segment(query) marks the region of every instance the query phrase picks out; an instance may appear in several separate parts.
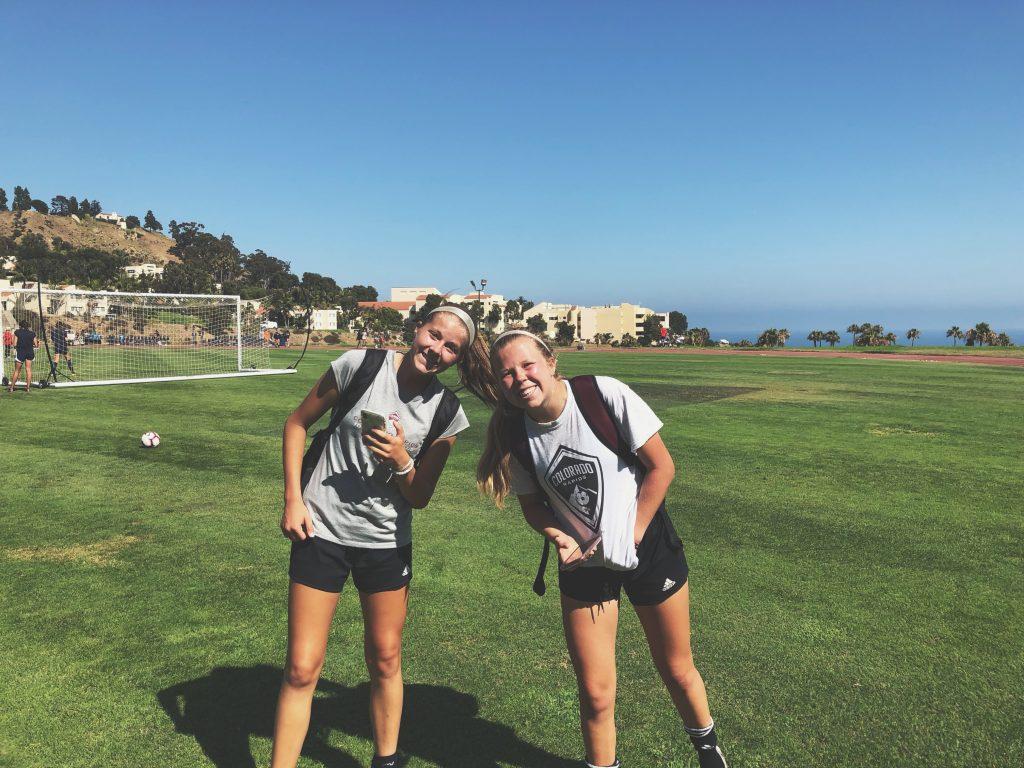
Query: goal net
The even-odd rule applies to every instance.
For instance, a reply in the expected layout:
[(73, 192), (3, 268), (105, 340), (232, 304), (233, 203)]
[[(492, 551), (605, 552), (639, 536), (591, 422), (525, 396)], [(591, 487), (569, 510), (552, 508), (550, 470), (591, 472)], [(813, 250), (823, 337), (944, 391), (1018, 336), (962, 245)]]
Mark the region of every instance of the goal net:
[(13, 376), (16, 351), (12, 334), (24, 321), (37, 335), (39, 343), (31, 374), (36, 382), (48, 378), (53, 386), (76, 386), (291, 373), (292, 369), (271, 367), (271, 338), (261, 329), (260, 316), (235, 296), (141, 293), (21, 288), (0, 290), (0, 331), (4, 336), (3, 375), (9, 379)]

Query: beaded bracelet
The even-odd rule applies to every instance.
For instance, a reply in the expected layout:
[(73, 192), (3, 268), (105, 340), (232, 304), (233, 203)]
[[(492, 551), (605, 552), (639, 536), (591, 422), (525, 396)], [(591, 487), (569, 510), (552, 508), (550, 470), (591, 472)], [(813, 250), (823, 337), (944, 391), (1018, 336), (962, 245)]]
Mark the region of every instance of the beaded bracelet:
[(405, 466), (401, 468), (393, 471), (393, 475), (398, 476), (403, 476), (409, 474), (413, 470), (414, 466), (414, 461), (411, 457), (408, 462)]

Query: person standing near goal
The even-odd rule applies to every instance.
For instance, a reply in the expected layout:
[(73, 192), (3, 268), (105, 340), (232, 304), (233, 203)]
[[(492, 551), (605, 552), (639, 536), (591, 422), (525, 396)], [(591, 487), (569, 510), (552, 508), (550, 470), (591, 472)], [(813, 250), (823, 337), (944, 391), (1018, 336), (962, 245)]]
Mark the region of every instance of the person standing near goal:
[(50, 338), (54, 348), (54, 352), (50, 367), (50, 376), (55, 382), (57, 379), (57, 371), (61, 356), (65, 357), (66, 365), (70, 373), (75, 373), (71, 356), (68, 336), (70, 330), (66, 324), (62, 322), (57, 322), (51, 329), (50, 334)]
[[(412, 571), (411, 510), (427, 507), (458, 434), (469, 426), (457, 397), (440, 383), (436, 375), (457, 364), (463, 385), (492, 406), (498, 396), (491, 377), (487, 352), (469, 315), (459, 307), (440, 306), (425, 317), (406, 353), (380, 350), (349, 351), (337, 359), (286, 421), (283, 439), (285, 508), (281, 523), (283, 534), (291, 540), (288, 649), (275, 720), (272, 768), (295, 767), (308, 728), (313, 694), (324, 662), (329, 630), (342, 587), (350, 573), (358, 590), (364, 625), (364, 654), (370, 678), (370, 707), (375, 753), (371, 768), (391, 768), (403, 764), (397, 753), (403, 698), (401, 647)], [(303, 452), (308, 429), (328, 410), (333, 410), (330, 426), (316, 436), (304, 459)]]
[(659, 434), (662, 423), (648, 405), (626, 385), (610, 377), (581, 376), (567, 381), (557, 374), (555, 357), (545, 342), (529, 332), (512, 330), (498, 336), (491, 349), (491, 365), (503, 399), (493, 413), (477, 472), (478, 485), (501, 506), (508, 493), (516, 493), (527, 522), (547, 539), (535, 590), (543, 594), (543, 571), (550, 543), (557, 547), (563, 628), (578, 684), (582, 730), (588, 767), (617, 766), (614, 712), (616, 683), (615, 648), (621, 589), (625, 589), (642, 624), (654, 662), (696, 750), (701, 768), (725, 768), (726, 763), (718, 744), (702, 677), (694, 666), (690, 642), (688, 570), (682, 545), (663, 506), (675, 466)]
[(25, 371), (26, 394), (31, 394), (31, 376), (32, 362), (35, 356), (35, 351), (39, 345), (38, 337), (29, 327), (28, 321), (20, 320), (18, 329), (14, 331), (15, 343), (15, 365), (12, 378), (9, 383), (9, 392), (13, 392), (23, 367)]

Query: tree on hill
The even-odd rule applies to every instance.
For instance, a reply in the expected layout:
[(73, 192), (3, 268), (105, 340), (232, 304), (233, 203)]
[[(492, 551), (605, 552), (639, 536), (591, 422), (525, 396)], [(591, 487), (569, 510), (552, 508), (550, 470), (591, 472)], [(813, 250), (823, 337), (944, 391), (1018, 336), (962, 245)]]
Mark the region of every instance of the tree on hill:
[(83, 215), (87, 215), (91, 214), (91, 206), (90, 202), (87, 198), (83, 198), (79, 204), (79, 213)]
[(50, 205), (50, 214), (56, 216), (66, 216), (70, 215), (70, 203), (68, 198), (62, 195), (52, 197)]
[(555, 339), (556, 343), (563, 346), (567, 346), (571, 344), (575, 337), (575, 326), (567, 321), (560, 321), (556, 323), (556, 330)]
[(148, 210), (144, 218), (144, 228), (150, 231), (163, 231), (163, 227), (154, 215), (152, 210)]
[(526, 329), (537, 336), (543, 335), (547, 330), (547, 321), (539, 314), (530, 317), (526, 322)]
[(685, 333), (688, 329), (688, 321), (686, 315), (678, 311), (669, 311), (669, 330), (674, 334), (680, 335)]
[(921, 332), (915, 328), (910, 328), (906, 333), (906, 338), (911, 341), (912, 347), (915, 345), (916, 340), (920, 338)]
[(163, 292), (174, 293), (194, 293), (209, 294), (214, 292), (214, 281), (209, 271), (190, 263), (184, 262), (170, 262), (165, 265), (160, 287)]
[(258, 295), (265, 295), (270, 291), (276, 289), (292, 289), (298, 284), (299, 280), (290, 270), (290, 263), (268, 255), (263, 251), (258, 249), (252, 253), (242, 257), (242, 268), (243, 272), (242, 281), (248, 287), (258, 289), (263, 292)]
[(12, 211), (27, 211), (31, 209), (32, 205), (32, 198), (29, 192), (26, 188), (19, 186), (14, 186), (14, 196), (12, 206)]
[(8, 209), (8, 201), (6, 191), (2, 188), (0, 188), (0, 212), (7, 211)]
[(80, 211), (79, 202), (75, 196), (68, 197), (68, 215), (78, 215)]
[(333, 278), (310, 272), (304, 272), (297, 290), (302, 299), (300, 303), (315, 308), (325, 308), (339, 305), (343, 296), (342, 289)]
[(957, 339), (963, 339), (964, 335), (962, 331), (959, 327), (954, 325), (947, 330), (946, 335), (947, 338), (952, 338), (954, 348), (957, 344)]
[(47, 205), (44, 201), (36, 199), (32, 199), (30, 204), (32, 208), (36, 211), (45, 215), (49, 213), (49, 209)]
[(127, 229), (136, 229), (140, 227), (141, 223), (139, 219), (136, 215), (128, 215), (125, 222)]
[(97, 200), (92, 200), (89, 206), (89, 213), (93, 216), (97, 215), (103, 211), (101, 203)]

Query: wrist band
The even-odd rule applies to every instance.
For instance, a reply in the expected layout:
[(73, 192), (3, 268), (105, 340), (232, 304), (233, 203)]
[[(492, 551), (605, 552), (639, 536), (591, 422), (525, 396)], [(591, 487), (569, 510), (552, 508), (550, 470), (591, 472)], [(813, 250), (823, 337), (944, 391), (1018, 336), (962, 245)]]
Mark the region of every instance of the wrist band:
[(413, 470), (414, 466), (414, 461), (411, 457), (408, 462), (405, 466), (400, 469), (394, 470), (393, 474), (397, 476), (403, 476), (409, 474)]

